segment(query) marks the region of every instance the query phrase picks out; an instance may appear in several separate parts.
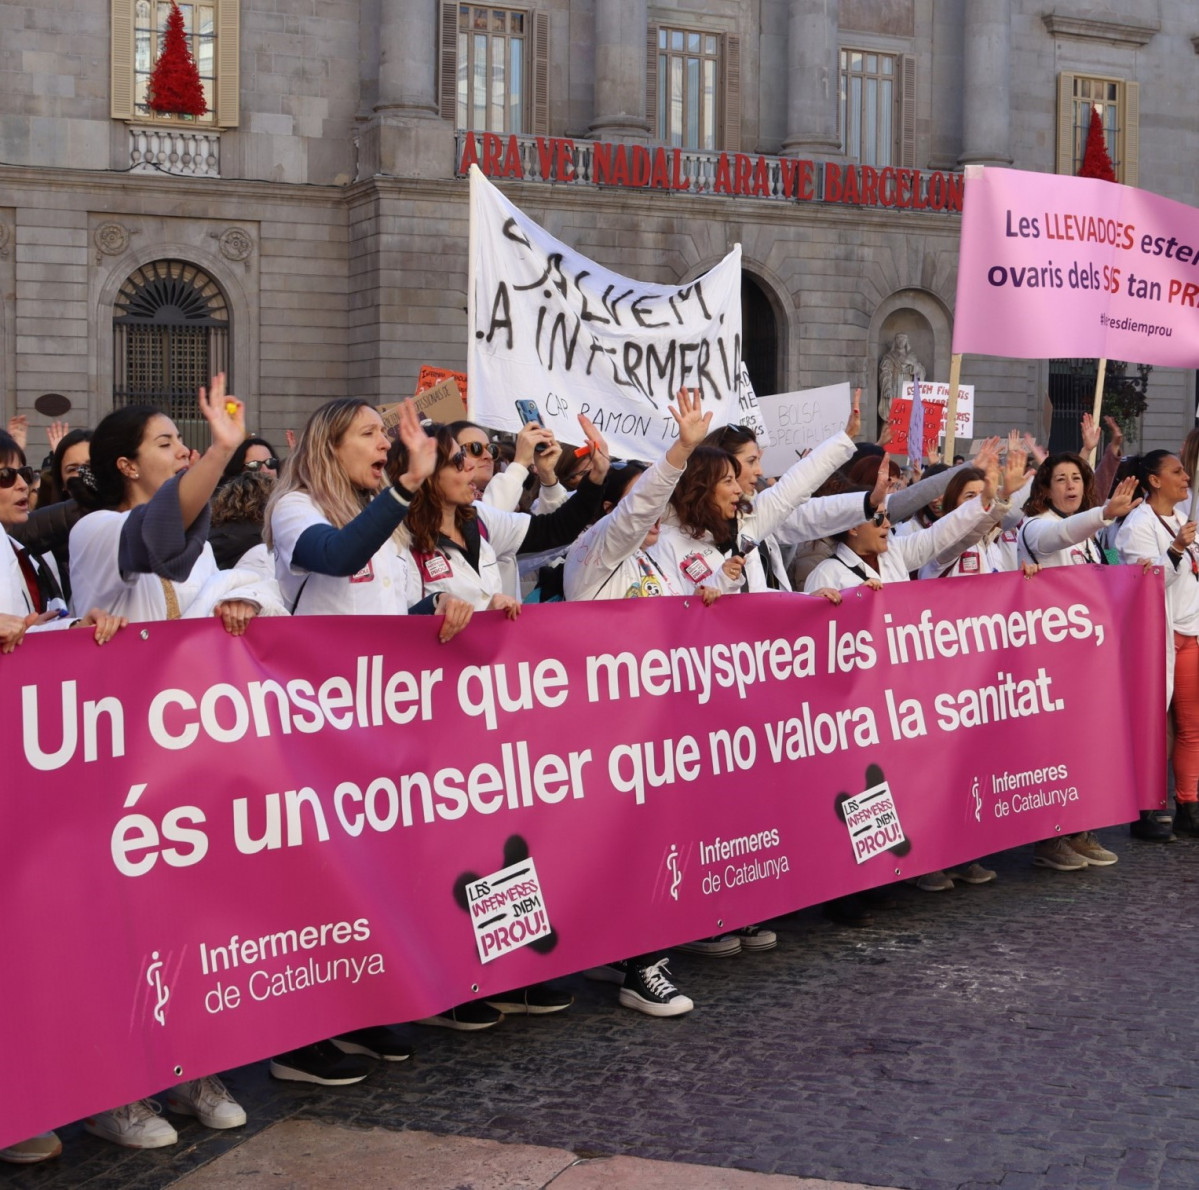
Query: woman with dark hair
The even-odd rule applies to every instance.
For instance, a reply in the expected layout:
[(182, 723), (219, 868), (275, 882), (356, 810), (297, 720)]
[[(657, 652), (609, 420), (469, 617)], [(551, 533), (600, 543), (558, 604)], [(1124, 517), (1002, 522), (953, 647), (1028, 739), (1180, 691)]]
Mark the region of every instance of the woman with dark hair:
[(648, 468), (637, 463), (610, 469), (604, 493), (603, 514), (571, 546), (565, 565), (564, 589), (568, 601), (617, 599), (679, 594), (651, 553), (660, 533), (660, 522), (673, 491), (711, 421), (712, 413), (703, 414), (698, 390), (681, 389), (676, 398), (677, 406), (667, 406), (679, 430), (678, 436), (663, 458)]
[(810, 592), (821, 587), (831, 587), (841, 590), (865, 584), (877, 590), (885, 584), (909, 580), (910, 574), (933, 560), (946, 566), (970, 538), (976, 539), (993, 525), (998, 524), (1007, 506), (998, 500), (999, 477), (997, 468), (985, 466), (983, 484), (979, 495), (940, 517), (931, 527), (901, 537), (893, 536), (887, 511), (883, 509), (867, 520), (836, 535), (837, 546), (832, 556), (815, 567), (806, 580), (805, 589)]
[[(782, 548), (825, 537), (859, 522), (864, 504), (858, 497), (811, 499), (815, 491), (852, 458), (855, 449), (853, 438), (860, 430), (859, 393), (855, 393), (846, 430), (834, 435), (790, 465), (774, 484), (760, 491), (762, 451), (751, 428), (740, 425), (725, 426), (710, 433), (704, 443), (727, 451), (736, 459), (741, 490), (749, 507), (739, 514), (729, 536), (737, 541), (745, 560), (746, 591), (791, 590)], [(869, 506), (865, 515), (875, 512), (875, 505)]]
[(39, 502), (42, 507), (70, 499), (68, 484), (90, 460), (90, 443), (94, 433), (89, 429), (76, 429), (68, 432), (60, 438), (53, 451), (48, 482), (43, 484)]
[[(935, 558), (920, 569), (919, 578), (954, 577), (1006, 572), (1020, 569), (1015, 550), (1015, 530), (1004, 531), (1004, 522), (990, 525), (962, 540), (954, 557), (946, 564)], [(983, 467), (971, 466), (958, 469), (951, 478), (943, 496), (943, 511), (951, 512), (970, 499), (982, 495), (988, 484), (998, 492), (999, 500), (1011, 506), (1017, 493), (1024, 485), (1027, 456), (1023, 450), (1010, 441), (1002, 473), (994, 454), (980, 455)], [(1035, 573), (1036, 567), (1025, 567), (1026, 574)]]
[[(244, 436), (242, 403), (226, 393), (223, 374), (198, 394), (199, 410), (211, 430), (212, 446), (194, 463), (172, 420), (152, 406), (125, 406), (104, 417), (92, 435), (90, 466), (80, 473), (75, 489), (86, 513), (70, 532), (71, 570), (76, 606), (98, 606), (135, 622), (217, 614), (231, 635), (241, 635), (259, 611), (283, 613), (275, 588), (237, 570), (221, 576), (207, 542), (210, 498), (228, 461)], [(83, 1126), (93, 1134), (130, 1148), (154, 1148), (174, 1144), (178, 1135), (152, 1101), (143, 1100), (87, 1117)], [(167, 1093), (168, 1109), (196, 1117), (206, 1126), (219, 1129), (242, 1126), (247, 1117), (217, 1077), (206, 1077), (181, 1083)]]
[(216, 377), (210, 394), (200, 389), (200, 410), (212, 430), (213, 445), (194, 463), (173, 422), (154, 406), (125, 406), (106, 416), (95, 430), (91, 445), (91, 462), (74, 487), (85, 514), (70, 532), (70, 563), (74, 602), (79, 607), (97, 606), (135, 622), (218, 615), (232, 636), (244, 633), (250, 620), (262, 611), (282, 614), (275, 585), (233, 570), (222, 577), (208, 543), (209, 501), (228, 459), (241, 439), (241, 402), (225, 395), (223, 375)]
[(223, 570), (245, 565), (273, 578), (273, 563), (262, 541), (265, 512), (275, 481), (267, 470), (245, 471), (222, 483), (212, 500), (210, 541), (218, 566)]
[[(1167, 623), (1167, 705), (1172, 715), (1175, 731), (1172, 759), (1176, 805), (1173, 831), (1199, 837), (1199, 548), (1195, 545), (1196, 523), (1188, 520), (1185, 502), (1191, 477), (1176, 454), (1156, 449), (1138, 460), (1143, 503), (1127, 514), (1116, 535), (1116, 550), (1122, 563), (1160, 566), (1164, 576)], [(1145, 810), (1131, 827), (1134, 836), (1160, 842), (1170, 837), (1168, 814)]]
[(251, 436), (244, 439), (234, 452), (223, 472), (221, 478), (222, 484), (246, 472), (255, 472), (265, 475), (271, 479), (276, 479), (281, 465), (275, 450), (268, 441), (261, 437)]
[(0, 651), (9, 653), (26, 633), (79, 626), (95, 628), (94, 637), (98, 644), (106, 643), (126, 622), (123, 618), (110, 615), (101, 608), (91, 608), (83, 618), (72, 620), (68, 613), (68, 606), (52, 570), (43, 559), (27, 551), (6, 533), (27, 521), (29, 514), (29, 495), (32, 471), (20, 446), (7, 432), (0, 431), (0, 540), (0, 639)]
[[(428, 427), (437, 451), (435, 473), (412, 503), (406, 526), (411, 538), (411, 586), (425, 597), (443, 592), (466, 600), (476, 610), (502, 610), (513, 620), (519, 614), (520, 602), (505, 591), (500, 560), (571, 544), (599, 510), (609, 463), (606, 443), (589, 420), (582, 416), (578, 419), (591, 445), (592, 469), (577, 493), (554, 512), (541, 516), (503, 511), (475, 500), (472, 483), (473, 459), (460, 446), (447, 427)], [(403, 444), (397, 443), (387, 465), (391, 474), (404, 463)]]
[[(1037, 470), (1024, 508), (1025, 517), (1018, 534), (1019, 561), (1043, 567), (1107, 563), (1107, 558), (1096, 536), (1105, 526), (1140, 506), (1137, 479), (1130, 477), (1116, 485), (1110, 498), (1104, 503), (1096, 495), (1093, 470), (1079, 455), (1063, 452), (1048, 456)], [(1036, 843), (1034, 864), (1060, 871), (1080, 870), (1088, 866), (1110, 866), (1118, 861), (1118, 855), (1102, 846), (1091, 830), (1067, 837), (1057, 837)]]

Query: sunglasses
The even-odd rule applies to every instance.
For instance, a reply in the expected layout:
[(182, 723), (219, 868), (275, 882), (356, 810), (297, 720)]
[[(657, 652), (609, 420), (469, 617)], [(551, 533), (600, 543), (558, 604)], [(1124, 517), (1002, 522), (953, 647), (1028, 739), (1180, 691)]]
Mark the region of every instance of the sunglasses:
[(261, 469), (278, 470), (280, 466), (280, 460), (273, 456), (263, 460), (248, 461), (244, 463), (244, 470), (250, 472), (256, 472)]
[(494, 460), (498, 458), (499, 454), (499, 449), (497, 445), (491, 442), (486, 443), (470, 442), (461, 446), (472, 457), (477, 459), (482, 457), (486, 453)]
[(888, 511), (884, 508), (876, 512), (872, 517), (870, 523), (876, 527), (881, 528), (888, 520)]
[(457, 452), (449, 457), (445, 466), (453, 466), (457, 471), (461, 472), (465, 470), (467, 457), (467, 452), (464, 448), (460, 448)]
[(6, 489), (14, 486), (18, 477), (24, 481), (27, 486), (32, 486), (35, 474), (34, 469), (30, 466), (23, 466), (19, 467), (0, 467), (0, 489)]

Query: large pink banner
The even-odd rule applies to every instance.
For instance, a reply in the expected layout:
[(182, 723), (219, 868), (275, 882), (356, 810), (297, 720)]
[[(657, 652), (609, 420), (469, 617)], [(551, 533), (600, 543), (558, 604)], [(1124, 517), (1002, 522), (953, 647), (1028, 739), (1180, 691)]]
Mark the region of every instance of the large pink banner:
[(1174, 367), (1199, 368), (1199, 209), (1137, 189), (1095, 179), (985, 167), (967, 169), (952, 352), (1023, 358), (1073, 357), (1118, 359)]
[(848, 592), (841, 607), (788, 593), (726, 598), (710, 609), (683, 598), (527, 608), (515, 624), (484, 614), (447, 647), (430, 619), (308, 618), (255, 622), (245, 638), (227, 638), (216, 622), (137, 625), (100, 650), (78, 632), (40, 636), (0, 660), (5, 785), (0, 805), (0, 869), (7, 963), (0, 1034), (6, 1064), (0, 1145), (172, 1085), (358, 1026), (415, 1019), (466, 1000), (720, 931), (1048, 836), (1130, 820), (1164, 792), (1162, 580), (1133, 568), (1074, 568), (1023, 578), (1003, 575)]

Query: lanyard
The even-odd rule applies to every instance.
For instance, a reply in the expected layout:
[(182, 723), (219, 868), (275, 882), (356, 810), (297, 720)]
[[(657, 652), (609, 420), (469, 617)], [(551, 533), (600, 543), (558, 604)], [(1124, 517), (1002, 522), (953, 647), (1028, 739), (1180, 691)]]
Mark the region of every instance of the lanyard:
[[(1174, 546), (1173, 542), (1181, 530), (1181, 526), (1176, 527), (1172, 526), (1154, 509), (1154, 515), (1162, 526), (1171, 536), (1170, 547)], [(1187, 546), (1184, 551), (1188, 558), (1192, 575), (1199, 582), (1199, 561), (1197, 561), (1192, 547)]]

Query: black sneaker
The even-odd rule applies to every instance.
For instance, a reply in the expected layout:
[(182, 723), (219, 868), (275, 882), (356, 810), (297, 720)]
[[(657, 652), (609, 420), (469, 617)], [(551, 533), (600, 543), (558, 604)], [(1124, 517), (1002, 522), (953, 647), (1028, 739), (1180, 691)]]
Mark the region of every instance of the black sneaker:
[(501, 1013), (519, 1015), (542, 1015), (562, 1011), (570, 1007), (574, 1001), (573, 995), (555, 989), (546, 984), (541, 983), (486, 998), (484, 1002)]
[(694, 1005), (692, 1000), (678, 991), (670, 981), (667, 970), (668, 960), (664, 958), (648, 966), (631, 965), (619, 994), (620, 1004), (654, 1017), (670, 1017), (684, 1014), (692, 1010)]
[(485, 1001), (471, 1001), (431, 1017), (420, 1019), (417, 1023), (463, 1031), (477, 1031), (498, 1025), (503, 1020), (503, 1014), (492, 1008)]
[(403, 1061), (412, 1057), (414, 1051), (412, 1047), (400, 1041), (396, 1035), (390, 1028), (383, 1026), (375, 1026), (352, 1031), (334, 1037), (330, 1040), (342, 1053), (363, 1055), (378, 1060), (393, 1062)]
[(1157, 810), (1155, 811), (1141, 811), (1138, 820), (1130, 824), (1130, 836), (1144, 841), (1167, 842), (1176, 841), (1174, 830), (1174, 821), (1168, 811)]
[(276, 1056), (271, 1060), (269, 1070), (272, 1077), (280, 1080), (312, 1083), (327, 1086), (338, 1086), (354, 1084), (366, 1078), (372, 1068), (367, 1060), (359, 1056), (345, 1054), (329, 1041), (322, 1041)]

